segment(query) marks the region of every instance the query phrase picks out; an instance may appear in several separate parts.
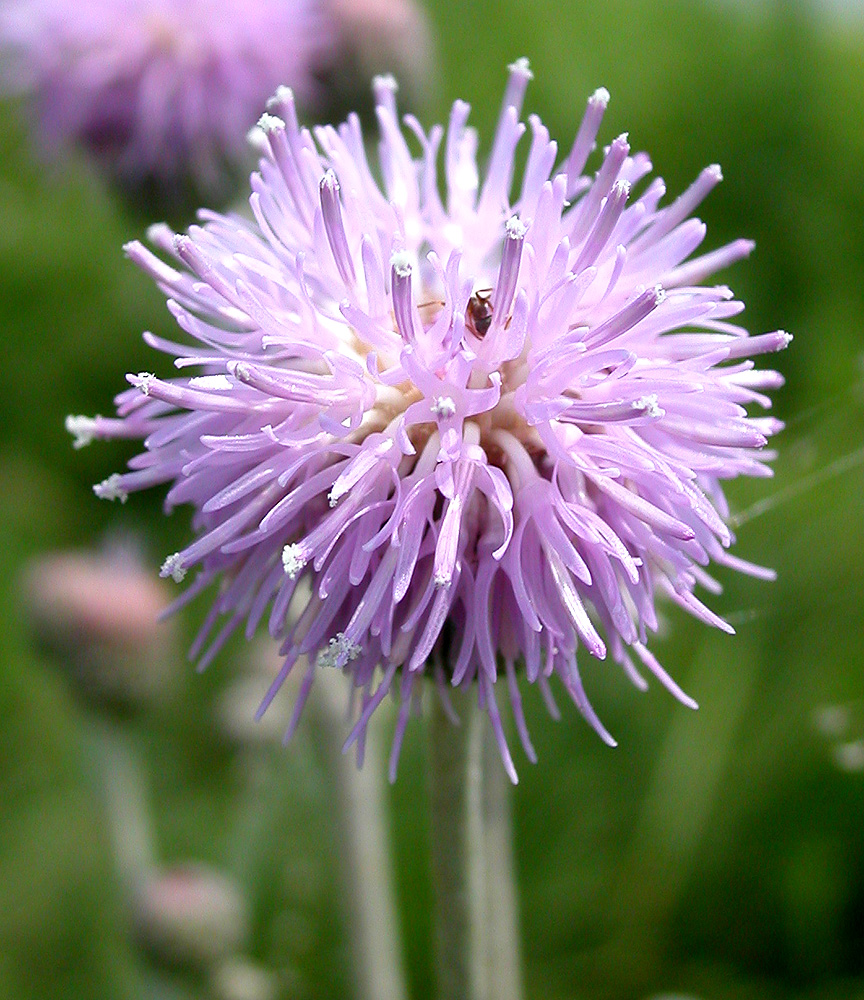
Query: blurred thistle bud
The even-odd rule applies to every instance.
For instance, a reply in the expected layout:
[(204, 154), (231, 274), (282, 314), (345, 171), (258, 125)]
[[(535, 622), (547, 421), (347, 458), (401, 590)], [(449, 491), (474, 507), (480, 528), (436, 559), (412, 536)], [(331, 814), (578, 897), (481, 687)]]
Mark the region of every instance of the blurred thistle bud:
[(811, 718), (814, 729), (824, 738), (829, 745), (832, 759), (838, 769), (847, 773), (857, 773), (864, 772), (864, 702), (857, 700), (848, 703), (823, 705), (814, 710)]
[(368, 94), (368, 81), (379, 74), (391, 74), (399, 79), (402, 104), (409, 107), (428, 105), (435, 86), (434, 71), (434, 46), (431, 31), (424, 11), (412, 0), (331, 0), (331, 7), (341, 50), (334, 81), (337, 90), (345, 94), (351, 106), (363, 106)]
[(202, 865), (192, 864), (155, 873), (146, 880), (139, 890), (133, 904), (133, 916), (135, 929), (142, 944), (164, 963), (198, 968), (211, 966), (233, 954), (243, 947), (247, 938), (250, 920), (246, 901), (239, 886), (228, 876)]
[(840, 739), (848, 733), (853, 723), (854, 706), (849, 704), (828, 704), (819, 707), (812, 712), (812, 726), (825, 738), (831, 740)]
[(244, 959), (230, 959), (214, 969), (211, 979), (211, 991), (215, 1000), (275, 1000), (279, 992), (279, 985), (274, 974)]
[(304, 106), (320, 97), (319, 68), (329, 60), (333, 34), (322, 0), (89, 0), (9, 0), (0, 11), (0, 52), (5, 57), (4, 88), (28, 97), (41, 148), (51, 156), (74, 146), (82, 147), (132, 201), (139, 202), (151, 215), (184, 211), (201, 203), (224, 204), (253, 164), (245, 137), (278, 85), (290, 86)]
[(834, 761), (838, 768), (848, 773), (864, 772), (864, 738), (839, 744), (834, 749)]
[(170, 592), (144, 568), (133, 549), (125, 545), (99, 552), (73, 551), (46, 554), (31, 561), (25, 571), (23, 586), (26, 608), (38, 644), (62, 663), (79, 694), (103, 707), (130, 709), (153, 701), (170, 683), (177, 631), (174, 622), (160, 622), (159, 617), (169, 604)]

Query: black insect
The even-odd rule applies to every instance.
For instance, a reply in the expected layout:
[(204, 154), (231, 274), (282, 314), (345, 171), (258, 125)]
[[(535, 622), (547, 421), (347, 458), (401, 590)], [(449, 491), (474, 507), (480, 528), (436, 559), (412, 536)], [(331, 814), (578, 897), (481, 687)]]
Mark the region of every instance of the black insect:
[(492, 289), (477, 291), (469, 298), (466, 313), (466, 326), (479, 340), (484, 338), (490, 327), (493, 315), (493, 307), (490, 300)]

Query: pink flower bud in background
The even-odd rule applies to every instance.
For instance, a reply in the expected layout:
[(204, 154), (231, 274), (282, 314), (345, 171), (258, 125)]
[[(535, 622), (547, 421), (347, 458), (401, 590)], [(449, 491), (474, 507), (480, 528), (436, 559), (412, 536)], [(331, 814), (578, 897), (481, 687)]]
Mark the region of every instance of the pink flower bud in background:
[(37, 642), (61, 661), (80, 693), (100, 703), (130, 708), (153, 699), (168, 686), (176, 657), (176, 629), (173, 623), (158, 621), (168, 604), (167, 588), (144, 569), (137, 558), (129, 549), (110, 549), (103, 552), (70, 551), (44, 555), (32, 561), (26, 569), (23, 587), (27, 610)]
[(133, 904), (133, 918), (136, 931), (142, 942), (156, 957), (168, 963), (200, 967), (209, 966), (231, 955), (243, 947), (248, 935), (250, 918), (246, 901), (239, 887), (229, 876), (199, 864), (189, 864), (153, 874), (141, 887)]

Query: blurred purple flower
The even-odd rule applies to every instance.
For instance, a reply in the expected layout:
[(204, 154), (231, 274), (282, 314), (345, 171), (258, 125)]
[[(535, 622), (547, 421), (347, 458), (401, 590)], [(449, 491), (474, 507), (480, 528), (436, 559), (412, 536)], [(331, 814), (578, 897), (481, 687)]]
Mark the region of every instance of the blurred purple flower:
[(0, 43), (8, 58), (5, 87), (30, 94), (34, 101), (36, 125), (45, 148), (51, 151), (77, 141), (122, 182), (134, 189), (151, 182), (162, 188), (189, 185), (202, 194), (222, 194), (228, 174), (247, 163), (246, 136), (267, 98), (280, 83), (289, 82), (303, 99), (314, 96), (313, 68), (331, 43), (331, 31), (318, 0), (93, 0), (11, 0), (0, 13)]
[(151, 703), (169, 690), (176, 656), (177, 632), (159, 621), (171, 598), (169, 585), (152, 577), (132, 543), (114, 543), (96, 551), (46, 553), (28, 562), (22, 581), (25, 610), (38, 643), (62, 666), (77, 692), (103, 708), (130, 709)]
[[(473, 686), (490, 717), (508, 773), (516, 780), (498, 709), (494, 682), (502, 671), (525, 753), (534, 760), (521, 709), (517, 668), (550, 697), (546, 679), (554, 673), (590, 724), (613, 744), (587, 701), (577, 665), (577, 649), (614, 658), (639, 687), (646, 686), (630, 654), (682, 701), (694, 706), (646, 648), (658, 594), (669, 597), (703, 622), (733, 631), (693, 594), (697, 585), (718, 589), (703, 567), (712, 561), (766, 578), (772, 574), (731, 556), (722, 479), (770, 475), (762, 448), (781, 425), (772, 418), (746, 416), (746, 404), (771, 405), (763, 392), (783, 382), (776, 372), (754, 370), (751, 357), (787, 346), (783, 331), (751, 337), (732, 320), (743, 308), (726, 286), (700, 287), (702, 279), (750, 253), (747, 240), (693, 258), (706, 227), (688, 215), (721, 178), (710, 166), (679, 199), (661, 209), (662, 180), (637, 186), (652, 167), (645, 153), (631, 155), (626, 134), (611, 142), (593, 179), (582, 175), (609, 98), (602, 88), (593, 95), (571, 150), (556, 169), (557, 147), (535, 115), (525, 172), (511, 202), (520, 110), (530, 73), (524, 60), (513, 64), (484, 180), (480, 182), (467, 103), (455, 102), (447, 130), (405, 121), (421, 152), (415, 160), (398, 122), (393, 79), (375, 80), (383, 192), (373, 176), (356, 117), (337, 128), (298, 129), (290, 92), (281, 91), (259, 124), (267, 142), (250, 200), (255, 222), (209, 214), (184, 237), (154, 226), (149, 237), (171, 265), (134, 242), (126, 250), (161, 286), (179, 326), (199, 343), (189, 349), (146, 333), (147, 343), (205, 374), (168, 380), (140, 373), (117, 399), (119, 419), (69, 418), (80, 445), (93, 437), (145, 438), (145, 451), (95, 489), (100, 497), (124, 500), (130, 491), (170, 482), (166, 506), (193, 504), (196, 541), (167, 559), (161, 573), (178, 581), (195, 565), (201, 571), (178, 605), (219, 581), (220, 589), (193, 651), (204, 666), (243, 621), (250, 636), (269, 607), (270, 633), (283, 639), (284, 666), (261, 707), (262, 713), (297, 660), (309, 658), (289, 734), (319, 670), (341, 668), (362, 693), (361, 711), (347, 742), (360, 741), (371, 713), (397, 682), (401, 707), (391, 762), (391, 776), (421, 677)], [(435, 167), (443, 144), (445, 172), (442, 202)], [(222, 615), (228, 618), (205, 652), (204, 643)]]
[(436, 88), (436, 61), (434, 40), (425, 10), (413, 0), (331, 0), (330, 7), (338, 32), (340, 50), (332, 75), (332, 81), (338, 90), (353, 100), (346, 106), (356, 108), (357, 104), (367, 106), (369, 81), (377, 74), (386, 72), (396, 75), (399, 80), (401, 102), (413, 108), (424, 106)]

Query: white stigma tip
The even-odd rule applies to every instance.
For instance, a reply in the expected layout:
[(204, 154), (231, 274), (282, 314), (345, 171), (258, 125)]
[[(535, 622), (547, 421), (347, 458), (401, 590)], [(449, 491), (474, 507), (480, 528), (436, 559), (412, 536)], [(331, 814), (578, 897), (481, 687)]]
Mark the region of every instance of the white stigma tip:
[(376, 75), (373, 79), (372, 84), (374, 89), (382, 88), (392, 91), (394, 94), (398, 89), (398, 83), (393, 74), (386, 74)]
[(92, 418), (82, 415), (68, 415), (65, 420), (65, 427), (66, 431), (74, 436), (73, 449), (80, 449), (90, 444), (96, 436), (97, 430), (97, 418)]
[(527, 57), (522, 57), (508, 65), (508, 70), (513, 73), (519, 73), (523, 75), (528, 79), (533, 79), (533, 73), (530, 68), (530, 64)]
[(130, 380), (133, 386), (137, 387), (145, 396), (149, 396), (150, 393), (151, 383), (155, 378), (154, 373), (140, 372)]
[(785, 331), (777, 331), (778, 339), (778, 345), (777, 350), (785, 349), (794, 339), (792, 334)]
[(431, 408), (434, 415), (445, 419), (451, 417), (456, 413), (456, 404), (452, 397), (448, 396), (437, 396)]
[(257, 128), (264, 132), (265, 134), (269, 134), (275, 131), (280, 130), (285, 128), (285, 121), (277, 116), (265, 113), (258, 119)]
[(183, 581), (187, 572), (185, 567), (183, 567), (179, 553), (173, 553), (166, 558), (160, 570), (160, 577), (165, 578), (170, 577), (174, 582), (179, 583)]
[(348, 639), (342, 631), (329, 640), (328, 647), (319, 651), (316, 658), (316, 666), (324, 668), (337, 666), (340, 660), (344, 662), (357, 659), (361, 651), (360, 646)]
[(390, 266), (399, 277), (405, 278), (411, 276), (413, 269), (413, 265), (411, 256), (407, 251), (401, 250), (393, 253), (390, 259)]
[(434, 585), (440, 589), (448, 589), (451, 585), (452, 581), (452, 577), (444, 571), (439, 571), (435, 573), (434, 580)]
[(589, 100), (592, 103), (602, 105), (603, 107), (607, 106), (610, 100), (610, 92), (604, 87), (600, 87), (592, 94)]
[(505, 231), (508, 238), (515, 239), (523, 239), (527, 232), (527, 226), (523, 223), (519, 217), (514, 215), (509, 218), (505, 224)]
[(282, 553), (282, 562), (285, 573), (290, 579), (294, 580), (306, 564), (306, 560), (302, 549), (300, 545), (296, 543), (292, 543), (285, 546)]
[(192, 377), (189, 381), (189, 387), (194, 388), (211, 391), (230, 390), (233, 388), (233, 384), (227, 376), (223, 374), (216, 374), (212, 375), (208, 375)]
[(331, 509), (336, 507), (340, 498), (342, 494), (337, 492), (335, 485), (328, 494), (328, 502)]
[(246, 134), (246, 141), (257, 153), (266, 153), (268, 149), (268, 145), (266, 135), (257, 126), (253, 126)]
[(121, 476), (116, 473), (101, 482), (93, 486), (94, 493), (98, 498), (113, 501), (118, 499), (121, 503), (125, 503), (128, 497), (128, 493), (121, 485)]
[(659, 405), (657, 394), (651, 394), (639, 398), (633, 402), (633, 409), (644, 412), (651, 418), (658, 418), (663, 416), (665, 412)]
[(654, 286), (653, 290), (655, 301), (655, 305), (658, 305), (664, 301), (666, 297), (666, 293), (662, 286), (658, 285)]
[(278, 108), (283, 105), (293, 103), (294, 97), (293, 90), (289, 87), (284, 85), (280, 85), (272, 96), (266, 101), (266, 108), (270, 111)]
[(240, 361), (236, 362), (229, 362), (228, 367), (230, 373), (240, 382), (247, 382), (251, 379), (252, 371), (251, 367), (245, 362)]

